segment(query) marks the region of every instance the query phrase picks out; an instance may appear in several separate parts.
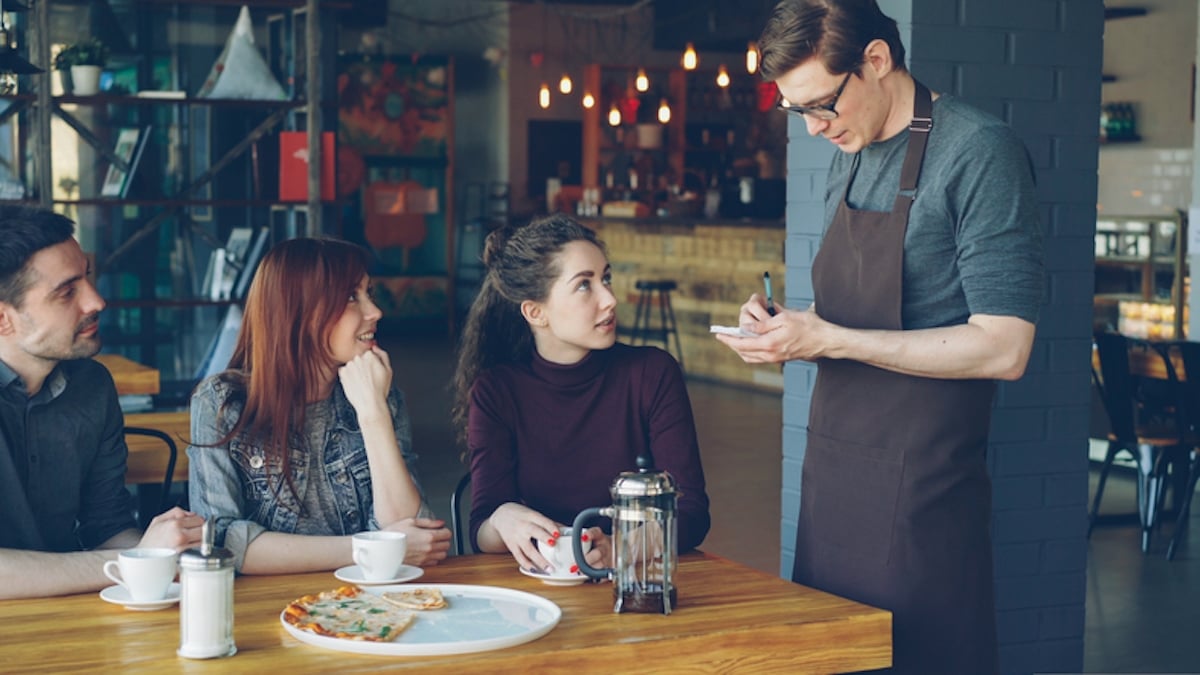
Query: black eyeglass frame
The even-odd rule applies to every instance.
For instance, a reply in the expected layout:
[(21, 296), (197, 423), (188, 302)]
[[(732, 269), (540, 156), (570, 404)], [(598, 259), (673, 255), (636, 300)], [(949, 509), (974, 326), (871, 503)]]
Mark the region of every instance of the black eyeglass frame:
[(827, 121), (835, 119), (840, 115), (835, 108), (854, 71), (850, 71), (846, 75), (828, 103), (809, 106), (794, 105), (790, 104), (782, 96), (777, 104), (778, 109), (800, 116), (810, 116), (817, 120)]

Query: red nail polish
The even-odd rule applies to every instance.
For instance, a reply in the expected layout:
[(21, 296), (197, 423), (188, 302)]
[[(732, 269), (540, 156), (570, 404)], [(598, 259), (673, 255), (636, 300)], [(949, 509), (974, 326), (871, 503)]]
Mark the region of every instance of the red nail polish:
[(552, 538), (557, 538), (562, 535), (558, 532), (560, 531), (556, 530), (551, 533)]
[(552, 547), (556, 545), (557, 539), (553, 538), (551, 538), (547, 540), (547, 545)]
[(575, 574), (579, 573), (579, 566), (577, 565), (572, 565), (570, 569), (571, 574)]

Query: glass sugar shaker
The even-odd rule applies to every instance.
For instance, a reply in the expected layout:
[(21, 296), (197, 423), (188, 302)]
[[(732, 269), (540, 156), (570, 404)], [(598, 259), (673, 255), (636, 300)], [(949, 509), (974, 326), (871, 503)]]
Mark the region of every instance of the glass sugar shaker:
[(180, 646), (176, 653), (183, 657), (201, 659), (225, 657), (236, 653), (233, 632), (234, 566), (232, 553), (226, 549), (214, 547), (210, 524), (207, 520), (203, 526), (201, 548), (185, 550), (180, 557), (181, 592), (180, 615)]

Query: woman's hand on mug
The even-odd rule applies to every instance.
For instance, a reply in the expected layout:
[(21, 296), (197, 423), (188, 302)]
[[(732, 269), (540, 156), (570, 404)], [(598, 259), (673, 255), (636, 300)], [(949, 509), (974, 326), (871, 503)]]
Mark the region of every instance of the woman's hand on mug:
[(541, 570), (545, 569), (549, 563), (538, 550), (534, 540), (546, 541), (562, 530), (562, 526), (538, 512), (523, 505), (512, 502), (499, 506), (489, 518), (490, 525), (522, 568)]
[(592, 547), (585, 555), (585, 560), (592, 568), (608, 568), (613, 567), (611, 538), (598, 527), (591, 527), (586, 532), (592, 543)]
[(404, 563), (423, 567), (436, 565), (447, 557), (450, 546), (451, 533), (442, 520), (419, 518), (406, 518), (382, 528), (384, 530), (402, 532), (407, 535), (407, 546)]

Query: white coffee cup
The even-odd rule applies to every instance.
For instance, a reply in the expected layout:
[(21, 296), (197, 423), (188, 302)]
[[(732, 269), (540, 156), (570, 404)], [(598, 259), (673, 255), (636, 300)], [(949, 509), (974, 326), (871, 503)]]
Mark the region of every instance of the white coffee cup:
[(167, 548), (136, 548), (120, 552), (116, 561), (106, 561), (103, 567), (104, 574), (125, 589), (133, 602), (151, 602), (165, 599), (171, 584), (176, 575), (177, 555), (175, 550)]
[[(558, 537), (554, 538), (554, 545), (549, 545), (547, 541), (537, 540), (536, 542), (539, 552), (550, 564), (546, 571), (550, 576), (565, 577), (578, 575), (573, 550), (573, 541), (574, 534), (572, 528), (562, 528)], [(581, 548), (585, 554), (592, 548), (592, 542), (590, 538), (581, 542)]]
[(396, 578), (404, 562), (406, 551), (406, 534), (401, 532), (385, 531), (368, 531), (354, 534), (352, 538), (352, 556), (366, 581), (386, 581)]

